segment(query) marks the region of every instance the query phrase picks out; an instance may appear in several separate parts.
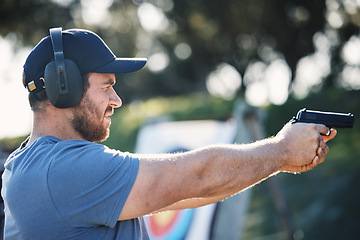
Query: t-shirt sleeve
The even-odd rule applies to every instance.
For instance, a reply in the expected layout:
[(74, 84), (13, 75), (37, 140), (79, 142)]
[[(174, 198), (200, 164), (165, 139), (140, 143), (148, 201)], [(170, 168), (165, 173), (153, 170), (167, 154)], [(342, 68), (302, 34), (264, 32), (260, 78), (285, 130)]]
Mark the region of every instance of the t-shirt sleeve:
[(48, 173), (48, 188), (56, 209), (61, 217), (69, 224), (76, 227), (88, 227), (100, 225), (105, 225), (110, 227), (114, 227), (136, 179), (139, 166), (139, 160), (130, 154), (110, 149), (102, 145), (87, 142), (80, 144), (75, 141), (76, 144), (61, 146), (61, 150), (52, 155), (51, 163)]

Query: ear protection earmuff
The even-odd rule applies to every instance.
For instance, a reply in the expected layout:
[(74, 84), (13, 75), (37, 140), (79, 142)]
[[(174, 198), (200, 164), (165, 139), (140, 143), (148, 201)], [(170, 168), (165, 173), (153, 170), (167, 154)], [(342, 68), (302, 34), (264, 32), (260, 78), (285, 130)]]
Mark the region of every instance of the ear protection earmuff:
[(50, 28), (50, 34), (54, 55), (54, 61), (47, 64), (44, 72), (45, 86), (46, 93), (52, 105), (58, 108), (69, 108), (79, 104), (82, 98), (83, 92), (83, 87), (82, 78), (78, 67), (75, 62), (69, 59), (65, 59), (64, 57), (62, 41), (62, 28)]

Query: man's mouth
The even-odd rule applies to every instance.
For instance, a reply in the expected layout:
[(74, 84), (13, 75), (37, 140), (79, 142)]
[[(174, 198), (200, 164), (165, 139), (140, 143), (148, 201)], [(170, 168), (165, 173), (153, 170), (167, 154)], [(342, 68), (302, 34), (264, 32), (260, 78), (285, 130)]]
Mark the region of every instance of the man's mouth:
[(108, 107), (105, 112), (105, 116), (103, 116), (111, 122), (110, 116), (112, 116), (114, 112), (113, 108), (109, 107)]
[(114, 112), (113, 108), (109, 107), (108, 107), (105, 112), (105, 116), (108, 117), (112, 116)]

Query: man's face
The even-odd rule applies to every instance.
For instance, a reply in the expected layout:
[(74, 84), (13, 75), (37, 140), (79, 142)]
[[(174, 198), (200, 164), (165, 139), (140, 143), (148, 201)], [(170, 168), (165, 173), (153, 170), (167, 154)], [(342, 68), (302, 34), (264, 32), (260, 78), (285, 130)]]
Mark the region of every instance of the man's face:
[(76, 131), (80, 134), (83, 139), (92, 142), (98, 142), (106, 140), (109, 135), (109, 129), (111, 122), (110, 116), (113, 114), (113, 109), (121, 106), (122, 104), (121, 100), (112, 87), (115, 83), (115, 74), (109, 74), (91, 73), (89, 76), (89, 85), (79, 105), (75, 106), (73, 109), (73, 118), (71, 122), (74, 129)]

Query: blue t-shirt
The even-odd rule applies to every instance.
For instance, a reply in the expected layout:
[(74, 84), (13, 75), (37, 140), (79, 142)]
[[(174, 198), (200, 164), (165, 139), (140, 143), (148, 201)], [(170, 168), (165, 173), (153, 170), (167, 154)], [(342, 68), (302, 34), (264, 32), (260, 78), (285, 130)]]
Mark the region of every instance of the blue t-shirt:
[(134, 183), (136, 178), (139, 166), (139, 160), (130, 154), (110, 149), (103, 145), (80, 140), (73, 140), (63, 141), (51, 136), (38, 138), (33, 144), (22, 149), (18, 149), (10, 155), (5, 164), (5, 169), (2, 177), (3, 181), (2, 194), (5, 205), (5, 239), (36, 239), (84, 239), (88, 240), (95, 239), (149, 239), (143, 219), (139, 218), (123, 221), (117, 221)]

